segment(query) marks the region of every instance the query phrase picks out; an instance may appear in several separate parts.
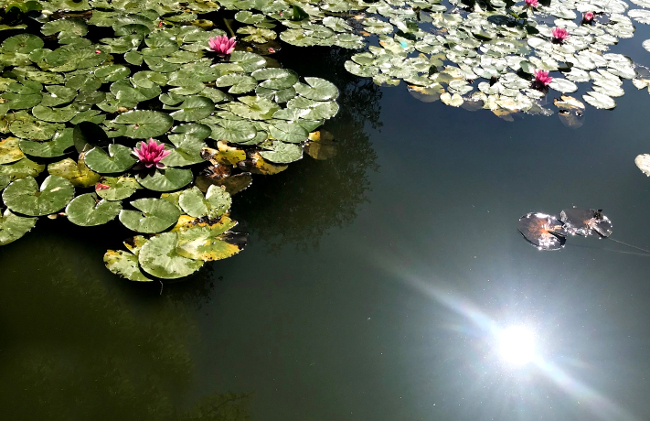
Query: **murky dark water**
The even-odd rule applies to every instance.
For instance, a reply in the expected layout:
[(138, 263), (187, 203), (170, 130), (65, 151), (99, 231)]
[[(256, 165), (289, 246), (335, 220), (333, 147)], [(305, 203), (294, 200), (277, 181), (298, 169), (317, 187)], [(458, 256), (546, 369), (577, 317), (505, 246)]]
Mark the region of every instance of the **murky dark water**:
[[(65, 222), (43, 220), (23, 239), (0, 249), (0, 415), (6, 420), (245, 420), (276, 421), (339, 420), (642, 420), (650, 418), (650, 323), (650, 256), (608, 240), (570, 238), (561, 252), (540, 252), (526, 243), (516, 229), (518, 218), (531, 210), (554, 214), (572, 205), (602, 209), (615, 225), (612, 238), (650, 249), (650, 181), (633, 165), (635, 155), (650, 152), (648, 94), (625, 82), (626, 94), (611, 113), (588, 109), (580, 129), (567, 129), (556, 116), (518, 118), (510, 124), (485, 111), (473, 112), (415, 100), (403, 87), (382, 89), (348, 75), (339, 66), (342, 57), (330, 56), (329, 67), (318, 64), (327, 49), (304, 54), (294, 64), (285, 50), (285, 63), (303, 75), (332, 78), (342, 90), (342, 113), (326, 127), (340, 142), (337, 157), (321, 162), (306, 158), (278, 176), (255, 179), (254, 186), (234, 199), (234, 213), (252, 235), (246, 251), (201, 272), (189, 282), (165, 285), (139, 285), (118, 279), (103, 267), (101, 255), (129, 235), (115, 224), (109, 229), (78, 229)], [(509, 326), (524, 326), (534, 333), (536, 345), (532, 360), (523, 366), (504, 361), (498, 333)], [(640, 27), (636, 37), (623, 46), (641, 64), (650, 65), (650, 55), (639, 47), (648, 30)]]

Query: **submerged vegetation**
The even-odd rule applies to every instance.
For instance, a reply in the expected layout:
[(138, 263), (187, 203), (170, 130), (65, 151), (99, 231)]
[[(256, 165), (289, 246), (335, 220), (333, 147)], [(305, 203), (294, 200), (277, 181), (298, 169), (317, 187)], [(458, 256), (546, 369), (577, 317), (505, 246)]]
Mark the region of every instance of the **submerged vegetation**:
[(545, 98), (550, 89), (563, 94), (552, 102), (565, 118), (582, 114), (586, 104), (569, 94), (579, 91), (581, 84), (593, 84), (581, 100), (597, 108), (615, 108), (615, 97), (623, 95), (623, 79), (631, 79), (638, 89), (650, 87), (650, 71), (635, 64), (632, 59), (611, 51), (620, 39), (634, 37), (634, 21), (650, 24), (650, 2), (633, 0), (641, 9), (632, 10), (621, 0), (552, 1), (394, 0), (329, 0), (320, 2), (277, 0), (189, 0), (181, 3), (171, 0), (1, 1), (0, 90), (0, 184), (4, 209), (0, 218), (0, 246), (15, 241), (34, 227), (39, 217), (64, 217), (77, 226), (95, 226), (116, 220), (138, 235), (124, 242), (127, 250), (108, 250), (103, 259), (109, 270), (132, 281), (179, 278), (192, 274), (208, 261), (224, 259), (242, 251), (247, 236), (233, 230), (238, 223), (230, 218), (231, 197), (251, 185), (253, 175), (275, 175), (306, 155), (325, 160), (331, 153), (331, 140), (316, 130), (339, 112), (337, 85), (328, 80), (297, 75), (272, 57), (283, 45), (336, 47), (350, 52), (339, 66), (378, 85), (397, 85), (403, 80), (414, 97), (473, 110), (484, 108), (507, 120), (514, 113), (552, 114)]

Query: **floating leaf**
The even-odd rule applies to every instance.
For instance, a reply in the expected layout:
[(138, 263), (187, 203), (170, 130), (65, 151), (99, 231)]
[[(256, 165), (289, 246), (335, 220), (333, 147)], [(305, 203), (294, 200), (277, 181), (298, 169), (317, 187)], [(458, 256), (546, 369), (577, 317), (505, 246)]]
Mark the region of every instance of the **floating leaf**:
[(109, 145), (109, 139), (105, 131), (101, 127), (94, 123), (90, 122), (80, 122), (73, 130), (73, 139), (75, 147), (79, 153), (86, 152), (95, 147), (103, 147)]
[(564, 229), (568, 234), (585, 236), (590, 235), (595, 231), (602, 237), (607, 237), (611, 235), (612, 231), (612, 226), (611, 222), (606, 216), (602, 214), (601, 210), (587, 209), (581, 209), (573, 207), (573, 208), (561, 210), (560, 219), (564, 224)]
[(193, 122), (208, 117), (214, 112), (215, 108), (214, 102), (209, 98), (201, 96), (191, 96), (186, 98), (180, 106), (174, 108), (179, 109), (179, 111), (175, 111), (170, 114), (173, 119), (179, 121), (186, 121)]
[(216, 140), (224, 140), (233, 143), (246, 143), (254, 139), (257, 133), (257, 130), (253, 124), (245, 120), (229, 120), (223, 119), (211, 118), (200, 121), (209, 126), (212, 131), (210, 137)]
[(195, 218), (205, 217), (206, 216), (212, 219), (222, 216), (230, 207), (232, 201), (230, 195), (222, 188), (213, 185), (208, 188), (207, 193), (204, 198), (203, 192), (196, 187), (184, 191), (179, 198), (179, 204), (184, 212)]
[(117, 124), (122, 124), (126, 125), (125, 136), (137, 139), (145, 139), (159, 136), (167, 132), (173, 126), (173, 118), (167, 114), (155, 111), (132, 111), (120, 115), (113, 121)]
[(106, 200), (115, 201), (123, 200), (133, 195), (140, 187), (135, 178), (126, 176), (122, 176), (118, 177), (106, 177), (101, 179), (100, 182), (105, 187), (101, 188), (97, 184), (95, 189), (97, 194)]
[(192, 171), (188, 169), (170, 168), (166, 168), (164, 169), (157, 169), (154, 171), (136, 175), (136, 179), (140, 185), (150, 190), (162, 192), (168, 192), (178, 190), (190, 183), (192, 180)]
[(20, 35), (15, 35), (4, 40), (1, 47), (3, 52), (7, 52), (27, 54), (44, 46), (44, 41), (38, 36), (30, 34), (18, 34)]
[(173, 230), (178, 232), (178, 243), (175, 251), (180, 255), (188, 258), (209, 261), (221, 260), (232, 256), (240, 252), (246, 244), (246, 238), (244, 235), (227, 232), (237, 224), (226, 216), (224, 216), (216, 222), (198, 222), (190, 220), (184, 221), (182, 218)]
[(145, 276), (141, 271), (139, 265), (137, 256), (129, 252), (121, 250), (108, 250), (104, 255), (103, 260), (106, 266), (112, 273), (132, 281), (139, 282), (150, 282), (153, 281)]
[(21, 138), (33, 140), (49, 140), (59, 131), (63, 130), (65, 126), (61, 124), (46, 122), (30, 118), (25, 120), (16, 120), (9, 126), (9, 130), (16, 136)]
[(178, 235), (174, 232), (169, 232), (155, 236), (145, 243), (140, 251), (138, 258), (141, 267), (148, 273), (159, 278), (168, 279), (174, 279), (188, 276), (203, 266), (204, 261), (190, 259), (179, 255), (176, 251), (178, 240)]
[(137, 158), (132, 154), (133, 150), (125, 146), (118, 144), (110, 144), (108, 147), (108, 153), (98, 146), (87, 152), (85, 156), (85, 163), (90, 169), (98, 173), (118, 173), (126, 171), (132, 167), (137, 162)]
[(274, 141), (269, 147), (270, 151), (261, 151), (260, 154), (264, 159), (276, 164), (287, 164), (298, 160), (302, 158), (303, 150), (300, 146), (282, 142)]
[(338, 96), (339, 92), (335, 85), (330, 82), (323, 79), (310, 77), (306, 77), (305, 80), (309, 86), (302, 84), (298, 84), (294, 86), (298, 94), (308, 99), (316, 101), (334, 101)]
[(77, 162), (70, 158), (65, 159), (48, 165), (48, 173), (62, 177), (68, 180), (76, 187), (90, 187), (95, 185), (101, 177), (100, 175), (94, 172), (87, 167), (84, 162), (83, 156), (80, 156), (79, 161)]
[(87, 193), (74, 198), (67, 206), (65, 211), (69, 220), (76, 225), (85, 226), (94, 226), (104, 224), (114, 219), (120, 212), (122, 208), (120, 202), (101, 200), (97, 200), (97, 196), (93, 193)]
[(79, 111), (76, 106), (70, 105), (66, 107), (56, 108), (45, 107), (41, 105), (37, 105), (32, 109), (32, 113), (35, 117), (39, 119), (47, 122), (58, 123), (64, 123), (71, 120)]
[(0, 165), (0, 177), (4, 176), (8, 176), (11, 181), (29, 176), (35, 177), (39, 174), (45, 169), (45, 165), (39, 164), (27, 158), (24, 158), (16, 162), (10, 164)]
[(210, 186), (216, 186), (221, 187), (222, 185), (231, 196), (236, 194), (248, 188), (252, 183), (252, 174), (247, 172), (245, 173), (241, 173), (234, 175), (229, 175), (221, 177), (217, 176), (198, 175), (195, 181), (195, 185), (203, 192), (207, 192)]
[(16, 216), (8, 209), (6, 209), (0, 219), (0, 245), (5, 245), (17, 240), (30, 231), (36, 225), (37, 218)]
[(519, 219), (518, 230), (524, 237), (528, 241), (540, 250), (556, 250), (562, 248), (566, 241), (564, 229), (559, 221), (555, 217), (541, 213), (530, 212)]
[(123, 209), (119, 215), (120, 222), (128, 228), (133, 231), (144, 233), (157, 233), (163, 231), (176, 223), (181, 213), (179, 209), (174, 205), (164, 200), (151, 198), (145, 198), (132, 201), (131, 205), (139, 211)]
[(23, 153), (19, 147), (19, 139), (14, 137), (8, 137), (0, 141), (0, 164), (6, 164), (18, 161), (24, 157)]
[(40, 188), (33, 177), (28, 177), (16, 180), (7, 186), (3, 192), (2, 197), (5, 204), (8, 208), (15, 212), (31, 216), (38, 216), (47, 215), (58, 211), (65, 207), (74, 196), (74, 188), (70, 182), (63, 178), (55, 175), (50, 175), (45, 179)]

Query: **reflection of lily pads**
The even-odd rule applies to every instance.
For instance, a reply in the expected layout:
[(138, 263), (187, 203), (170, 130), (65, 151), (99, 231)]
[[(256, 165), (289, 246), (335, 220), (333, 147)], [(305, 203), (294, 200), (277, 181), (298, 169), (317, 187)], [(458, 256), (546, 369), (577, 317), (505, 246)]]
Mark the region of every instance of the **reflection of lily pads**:
[(146, 277), (141, 271), (139, 265), (137, 256), (127, 251), (119, 250), (108, 250), (105, 254), (103, 259), (106, 266), (110, 271), (117, 275), (136, 282), (151, 282), (152, 280)]
[(166, 192), (178, 190), (190, 183), (192, 180), (192, 171), (188, 169), (170, 168), (163, 169), (158, 169), (153, 172), (150, 172), (136, 175), (137, 181), (144, 187), (150, 190), (162, 192)]
[(561, 248), (565, 242), (565, 233), (561, 224), (555, 217), (540, 213), (531, 212), (523, 216), (519, 219), (518, 229), (527, 241), (541, 250), (556, 250)]
[(203, 266), (204, 262), (201, 260), (194, 260), (179, 255), (176, 251), (178, 239), (178, 235), (174, 232), (169, 232), (155, 236), (145, 243), (140, 251), (138, 259), (143, 269), (148, 273), (159, 278), (168, 279), (172, 279), (184, 277), (190, 275)]
[(125, 176), (118, 177), (106, 177), (101, 180), (102, 185), (109, 188), (98, 188), (96, 185), (96, 193), (101, 197), (107, 200), (116, 201), (125, 199), (133, 195), (140, 186), (135, 179), (136, 178)]
[(6, 187), (2, 195), (3, 200), (6, 206), (14, 212), (32, 216), (38, 216), (47, 215), (59, 211), (68, 204), (74, 195), (74, 188), (67, 179), (53, 175), (49, 175), (39, 187), (36, 181), (33, 177), (23, 178), (15, 181)]
[(157, 233), (163, 231), (177, 222), (180, 212), (176, 206), (164, 200), (151, 198), (143, 198), (131, 202), (131, 205), (139, 211), (125, 209), (120, 212), (119, 217), (120, 221), (128, 228), (133, 231), (144, 233)]
[(33, 228), (38, 218), (16, 216), (8, 208), (0, 218), (0, 245), (5, 245), (17, 240), (23, 236)]
[(98, 173), (118, 173), (126, 171), (132, 167), (137, 162), (137, 158), (132, 153), (132, 149), (119, 144), (110, 144), (108, 148), (108, 153), (99, 147), (96, 147), (86, 153), (85, 158), (85, 163), (89, 168)]
[(66, 208), (66, 213), (69, 220), (76, 225), (85, 226), (94, 226), (104, 224), (114, 219), (120, 212), (122, 208), (120, 202), (101, 200), (96, 200), (97, 196), (93, 193), (88, 193), (79, 196), (73, 199)]

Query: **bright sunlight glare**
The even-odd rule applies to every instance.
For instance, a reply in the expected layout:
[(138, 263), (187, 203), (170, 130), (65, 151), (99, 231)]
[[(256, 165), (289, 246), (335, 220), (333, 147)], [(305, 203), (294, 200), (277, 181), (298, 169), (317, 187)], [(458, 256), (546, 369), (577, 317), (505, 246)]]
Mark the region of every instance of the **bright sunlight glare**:
[(535, 349), (534, 336), (530, 330), (522, 326), (514, 326), (504, 329), (499, 336), (499, 352), (503, 360), (510, 364), (519, 366), (528, 363), (533, 358)]

